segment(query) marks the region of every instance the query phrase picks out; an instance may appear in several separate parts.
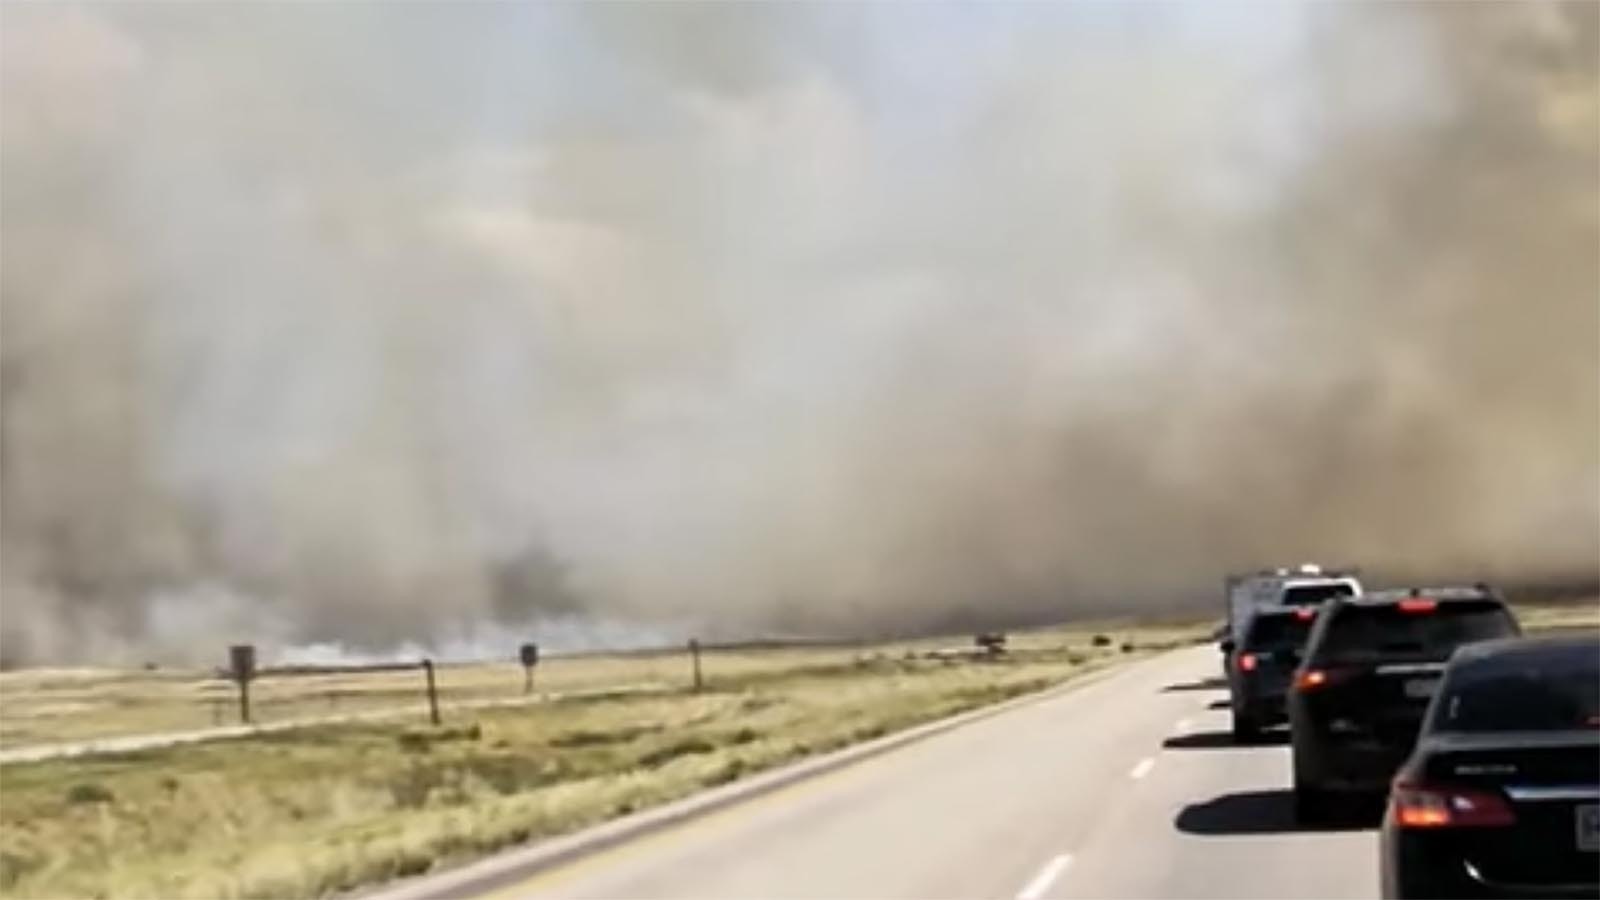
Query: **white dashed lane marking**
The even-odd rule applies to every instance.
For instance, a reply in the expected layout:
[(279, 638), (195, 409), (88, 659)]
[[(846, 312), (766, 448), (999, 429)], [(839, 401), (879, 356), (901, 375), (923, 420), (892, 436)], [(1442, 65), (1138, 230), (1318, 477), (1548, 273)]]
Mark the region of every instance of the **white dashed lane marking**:
[(1016, 900), (1038, 900), (1064, 871), (1071, 865), (1073, 858), (1070, 854), (1063, 854), (1052, 858), (1026, 886), (1016, 896)]

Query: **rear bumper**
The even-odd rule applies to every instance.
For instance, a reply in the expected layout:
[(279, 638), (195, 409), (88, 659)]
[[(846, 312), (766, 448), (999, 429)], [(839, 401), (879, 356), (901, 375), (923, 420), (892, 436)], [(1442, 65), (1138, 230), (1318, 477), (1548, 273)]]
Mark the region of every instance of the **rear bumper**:
[(1575, 900), (1600, 896), (1600, 881), (1588, 883), (1534, 884), (1509, 883), (1494, 880), (1484, 876), (1469, 862), (1463, 861), (1462, 867), (1468, 881), (1484, 892), (1477, 896), (1508, 898), (1550, 898), (1554, 900)]
[(1410, 746), (1336, 740), (1325, 737), (1310, 741), (1296, 741), (1294, 750), (1295, 776), (1297, 783), (1320, 790), (1355, 793), (1387, 793), (1390, 781), (1409, 753)]
[(1249, 718), (1265, 724), (1287, 721), (1287, 695), (1289, 681), (1287, 677), (1273, 674), (1244, 679), (1242, 684), (1235, 685), (1231, 699), (1236, 711)]
[(1238, 709), (1246, 717), (1263, 724), (1279, 723), (1287, 720), (1285, 698), (1283, 694), (1260, 696), (1249, 696), (1240, 699)]
[(1600, 897), (1600, 882), (1580, 883), (1521, 883), (1498, 880), (1485, 874), (1472, 863), (1455, 835), (1448, 832), (1419, 832), (1399, 829), (1386, 819), (1381, 836), (1382, 867), (1381, 880), (1383, 897), (1390, 898), (1550, 898), (1561, 900)]

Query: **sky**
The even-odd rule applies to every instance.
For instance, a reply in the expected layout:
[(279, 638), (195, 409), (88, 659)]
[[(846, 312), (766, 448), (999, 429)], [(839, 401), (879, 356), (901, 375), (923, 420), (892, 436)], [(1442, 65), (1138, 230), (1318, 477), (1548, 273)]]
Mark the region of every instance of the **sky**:
[(1600, 572), (1600, 395), (1596, 8), (1586, 4), (454, 4), (116, 4), (6, 4), (0, 36), (1, 663), (201, 658), (232, 640), (367, 653), (419, 646), (500, 649), (541, 630), (567, 643), (695, 633), (897, 633), (1213, 603), (1226, 570), (1320, 558), (1401, 578), (1592, 579)]

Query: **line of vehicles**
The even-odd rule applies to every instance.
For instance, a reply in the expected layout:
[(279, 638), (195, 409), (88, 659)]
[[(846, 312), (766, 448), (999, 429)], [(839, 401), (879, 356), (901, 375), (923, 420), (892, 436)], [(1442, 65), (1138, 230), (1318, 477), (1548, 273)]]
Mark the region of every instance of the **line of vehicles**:
[(1296, 818), (1311, 826), (1340, 818), (1369, 798), (1386, 797), (1380, 836), (1380, 882), (1385, 897), (1600, 897), (1600, 642), (1593, 636), (1526, 638), (1502, 595), (1486, 583), (1375, 591), (1364, 590), (1358, 571), (1305, 565), (1228, 577), (1225, 625), (1218, 631), (1237, 741), (1251, 742), (1272, 725), (1289, 724)]

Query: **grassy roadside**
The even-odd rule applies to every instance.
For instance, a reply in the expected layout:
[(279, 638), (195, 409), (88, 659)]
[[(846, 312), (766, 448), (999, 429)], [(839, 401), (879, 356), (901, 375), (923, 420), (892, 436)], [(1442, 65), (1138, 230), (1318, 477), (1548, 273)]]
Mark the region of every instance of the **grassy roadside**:
[(728, 667), (711, 680), (710, 690), (565, 701), (458, 716), (438, 730), (388, 724), (340, 725), (89, 759), (16, 764), (0, 768), (0, 896), (240, 897), (322, 895), (468, 858), (533, 838), (572, 830), (781, 763), (1047, 687), (1110, 664), (1196, 638), (1205, 628), (1139, 629), (1131, 654), (1118, 646), (1131, 630), (1121, 631), (1109, 646), (1095, 646), (1086, 632), (1042, 632), (1016, 640), (1019, 649), (996, 661), (944, 660), (906, 654), (903, 645), (826, 661), (790, 654), (782, 666)]
[[(0, 673), (0, 749), (119, 736), (200, 729), (237, 723), (237, 689), (232, 682), (198, 670), (42, 669)], [(367, 671), (258, 678), (252, 685), (252, 709), (257, 723), (345, 716), (388, 710), (416, 709), (424, 700), (422, 672), (414, 671)], [(642, 654), (559, 657), (545, 660), (537, 670), (536, 696), (625, 688), (671, 690), (688, 684), (689, 664), (684, 650)], [(519, 701), (523, 696), (523, 670), (510, 662), (438, 666), (439, 702), (446, 707), (489, 701)], [(717, 673), (737, 675), (753, 671), (783, 671), (802, 666), (848, 662), (856, 648), (821, 647), (744, 651), (708, 650), (707, 663)]]
[[(132, 735), (202, 729), (236, 723), (236, 686), (207, 672), (178, 670), (44, 669), (0, 672), (0, 749)], [(259, 678), (252, 686), (252, 707), (256, 723), (346, 717), (383, 711), (416, 714), (425, 700), (421, 671), (353, 672)], [(691, 663), (682, 648), (652, 653), (587, 655), (549, 658), (538, 666), (535, 697), (622, 690), (670, 692), (689, 684)], [(788, 672), (807, 667), (848, 665), (859, 654), (885, 648), (844, 644), (704, 650), (705, 671), (714, 678)], [(446, 709), (471, 704), (523, 702), (523, 671), (515, 664), (476, 663), (438, 666), (439, 703)], [(1023, 650), (1061, 639), (1070, 632), (1054, 630), (1013, 635), (1013, 646)], [(895, 643), (894, 652), (924, 651), (950, 642), (924, 640)], [(1100, 624), (1111, 633), (1142, 631), (1146, 623)]]
[(1524, 630), (1531, 634), (1561, 630), (1582, 629), (1600, 629), (1600, 597), (1584, 601), (1559, 604), (1513, 604), (1518, 619)]

